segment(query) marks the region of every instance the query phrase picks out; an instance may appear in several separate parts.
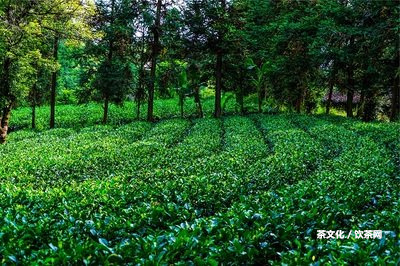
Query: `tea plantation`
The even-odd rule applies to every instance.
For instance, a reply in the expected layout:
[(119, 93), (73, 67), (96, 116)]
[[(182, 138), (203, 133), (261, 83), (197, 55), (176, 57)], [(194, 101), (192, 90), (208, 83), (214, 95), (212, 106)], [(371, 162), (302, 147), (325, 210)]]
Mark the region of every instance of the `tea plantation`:
[[(69, 123), (76, 126), (41, 131), (17, 130), (11, 133), (7, 144), (0, 147), (0, 264), (138, 264), (153, 265), (177, 263), (206, 265), (229, 264), (343, 264), (347, 263), (400, 264), (400, 123), (364, 123), (337, 117), (289, 115), (254, 115), (246, 116), (226, 116), (221, 119), (164, 119), (156, 123), (134, 122), (79, 128), (79, 121)], [(342, 239), (317, 239), (317, 230), (383, 230), (382, 239), (363, 239), (352, 236)], [(28, 123), (16, 116), (13, 126), (23, 128)]]

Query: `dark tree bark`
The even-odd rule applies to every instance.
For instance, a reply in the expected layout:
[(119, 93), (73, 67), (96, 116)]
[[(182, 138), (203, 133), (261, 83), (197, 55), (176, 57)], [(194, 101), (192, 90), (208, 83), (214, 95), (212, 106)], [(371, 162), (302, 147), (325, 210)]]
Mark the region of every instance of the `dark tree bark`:
[(141, 100), (139, 99), (137, 100), (136, 113), (136, 119), (139, 120), (140, 118), (140, 114)]
[(330, 112), (330, 110), (332, 102), (332, 98), (334, 86), (334, 82), (335, 76), (333, 73), (332, 76), (329, 81), (329, 92), (327, 101), (326, 106), (326, 114), (329, 114)]
[(37, 86), (36, 82), (33, 86), (32, 91), (32, 113), (31, 122), (32, 129), (35, 129), (36, 127), (36, 90)]
[(374, 91), (372, 90), (368, 90), (365, 95), (365, 101), (363, 111), (362, 120), (366, 122), (369, 122), (374, 120), (376, 115), (376, 95)]
[(326, 114), (329, 114), (330, 113), (330, 109), (332, 101), (333, 90), (333, 86), (331, 83), (329, 87), (329, 92), (327, 101), (326, 106)]
[[(10, 76), (11, 66), (12, 60), (8, 57), (6, 57), (3, 63), (3, 68), (2, 75), (0, 79), (1, 83), (0, 84), (0, 95), (2, 95), (8, 97), (10, 96)], [(0, 110), (0, 144), (2, 144), (6, 142), (6, 140), (8, 132), (8, 127), (11, 111), (12, 101), (9, 101), (11, 102)]]
[(4, 144), (6, 141), (7, 136), (9, 127), (9, 123), (11, 112), (11, 105), (3, 108), (0, 115), (0, 144)]
[(297, 97), (295, 104), (295, 111), (298, 113), (302, 112), (301, 111), (301, 107), (303, 103), (304, 99), (304, 96), (305, 90), (302, 85), (300, 89), (300, 92), (298, 96)]
[(347, 94), (346, 111), (347, 118), (348, 117), (353, 117), (353, 107), (354, 91), (349, 89), (348, 88)]
[(301, 112), (301, 102), (302, 102), (300, 97), (299, 97), (296, 99), (295, 110), (298, 114), (299, 113)]
[[(55, 113), (56, 97), (57, 77), (58, 71), (54, 71), (52, 74), (51, 85), (50, 105), (50, 127), (51, 129), (55, 127)], [(56, 62), (58, 59), (58, 51), (59, 41), (59, 37), (56, 35), (54, 39), (53, 50), (53, 57)]]
[(362, 117), (364, 111), (365, 101), (365, 90), (362, 90), (361, 93), (360, 97), (360, 101), (357, 106), (357, 117)]
[(221, 116), (222, 114), (221, 102), (222, 86), (222, 66), (223, 54), (221, 50), (219, 49), (217, 53), (216, 72), (216, 81), (215, 100), (215, 107), (214, 116), (217, 118)]
[(366, 122), (367, 122), (371, 121), (375, 119), (376, 103), (376, 94), (374, 90), (370, 87), (369, 81), (369, 77), (367, 73), (366, 72), (363, 76), (362, 81), (362, 93), (364, 97), (363, 102), (362, 120)]
[(31, 123), (32, 129), (34, 129), (36, 128), (36, 106), (37, 105), (33, 104), (32, 109), (32, 125)]
[(347, 117), (353, 117), (353, 107), (354, 89), (354, 71), (352, 66), (349, 66), (347, 73), (348, 77), (348, 82), (346, 106), (346, 111)]
[(161, 14), (162, 0), (158, 0), (157, 2), (156, 15), (155, 21), (153, 29), (153, 35), (152, 50), (151, 61), (150, 82), (148, 90), (148, 107), (147, 120), (150, 121), (154, 121), (154, 97), (155, 83), (156, 75), (157, 59), (159, 51), (160, 26), (161, 20)]
[[(107, 92), (105, 92), (103, 96), (104, 97), (103, 116), (102, 123), (105, 124), (107, 123), (108, 117), (109, 104), (110, 98), (110, 94)], [(111, 67), (112, 67), (113, 62), (113, 58), (114, 40), (112, 36), (109, 41), (108, 56), (107, 55), (108, 66)], [(114, 21), (114, 14), (115, 4), (115, 0), (112, 0), (111, 3), (111, 13), (110, 24), (113, 25)]]
[[(354, 83), (355, 85), (354, 76), (354, 68), (352, 60), (347, 67), (347, 92), (346, 109), (346, 113), (347, 117), (353, 117), (353, 107), (354, 89)], [(350, 39), (350, 51), (352, 51), (353, 53), (354, 47), (354, 38), (353, 35)]]
[[(395, 121), (400, 119), (400, 86), (399, 82), (400, 80), (400, 76), (395, 76), (393, 81), (393, 85), (391, 91), (392, 96), (391, 103), (391, 108), (390, 119), (391, 121)], [(400, 53), (399, 44), (397, 41), (396, 48), (396, 52), (397, 50), (396, 56), (394, 62), (395, 70), (398, 70), (400, 66)], [(396, 73), (393, 74), (396, 75)]]
[(399, 119), (400, 113), (400, 90), (399, 81), (400, 77), (395, 77), (394, 82), (391, 93), (392, 95), (391, 112), (390, 119), (391, 121), (395, 121)]
[[(224, 37), (224, 33), (221, 29), (218, 33), (218, 41), (216, 53), (216, 69), (215, 76), (216, 80), (215, 99), (215, 107), (214, 116), (218, 118), (219, 117), (221, 117), (222, 113), (221, 103), (222, 87), (222, 75), (223, 59), (222, 42)], [(226, 9), (226, 0), (220, 0), (221, 7), (223, 11), (224, 13)]]
[(142, 62), (141, 63), (139, 71), (138, 85), (135, 98), (136, 98), (136, 119), (139, 120), (140, 118), (140, 113), (141, 101), (143, 96), (144, 84), (144, 66)]

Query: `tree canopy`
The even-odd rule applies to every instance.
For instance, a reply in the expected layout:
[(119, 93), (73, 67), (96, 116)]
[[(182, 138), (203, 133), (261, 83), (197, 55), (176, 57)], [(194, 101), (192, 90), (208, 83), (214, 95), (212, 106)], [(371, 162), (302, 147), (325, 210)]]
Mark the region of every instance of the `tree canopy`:
[(100, 101), (104, 103), (103, 123), (107, 123), (108, 103), (122, 104), (131, 98), (138, 104), (137, 117), (141, 106), (147, 100), (148, 120), (154, 120), (153, 103), (155, 97), (179, 97), (182, 108), (185, 98), (192, 96), (198, 105), (198, 114), (202, 117), (200, 92), (203, 87), (215, 90), (215, 107), (214, 116), (219, 117), (223, 113), (221, 93), (232, 92), (242, 113), (246, 112), (244, 97), (256, 95), (259, 112), (276, 109), (310, 113), (319, 106), (325, 106), (327, 114), (335, 103), (333, 97), (338, 94), (345, 95), (344, 109), (349, 117), (357, 116), (366, 121), (374, 120), (379, 115), (385, 115), (392, 120), (399, 119), (399, 3), (389, 0), (322, 0), (310, 1), (288, 0), (188, 0), (180, 1), (88, 0), (84, 1), (72, 0), (5, 0), (0, 2), (0, 38), (1, 67), (0, 102), (2, 122), (2, 135), (6, 135), (10, 111), (17, 106), (36, 103), (50, 103), (52, 112), (50, 124), (53, 128), (56, 98), (64, 102), (75, 98), (75, 102)]

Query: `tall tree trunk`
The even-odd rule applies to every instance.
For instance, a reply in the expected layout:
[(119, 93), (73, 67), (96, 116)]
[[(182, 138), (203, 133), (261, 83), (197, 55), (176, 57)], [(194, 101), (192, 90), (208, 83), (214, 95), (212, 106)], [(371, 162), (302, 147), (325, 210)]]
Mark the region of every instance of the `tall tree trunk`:
[(107, 123), (108, 117), (109, 101), (109, 99), (106, 95), (104, 102), (103, 114), (103, 118), (102, 123), (105, 124)]
[(398, 70), (400, 66), (399, 67), (400, 61), (400, 55), (399, 42), (397, 42), (396, 45), (396, 56), (394, 62), (395, 69), (394, 78), (393, 86), (391, 92), (392, 96), (391, 103), (391, 107), (390, 120), (393, 121), (400, 119), (400, 83), (399, 85), (400, 80), (400, 76), (396, 76)]
[(11, 63), (12, 63), (10, 58), (8, 57), (4, 58), (2, 75), (0, 78), (1, 83), (0, 84), (0, 95), (7, 97), (10, 92), (10, 77)]
[[(362, 117), (364, 111), (365, 99), (365, 93), (366, 95), (364, 88), (361, 92), (360, 98), (360, 102), (357, 105), (357, 115), (355, 116), (359, 117)], [(365, 89), (365, 86), (364, 87)]]
[(32, 129), (35, 129), (36, 127), (36, 89), (37, 87), (36, 82), (33, 86), (32, 91), (32, 115), (31, 119), (32, 121), (31, 120), (32, 124), (31, 122)]
[(150, 121), (154, 121), (154, 114), (153, 116), (154, 108), (154, 98), (155, 82), (156, 76), (157, 58), (159, 51), (160, 26), (161, 20), (161, 14), (162, 0), (157, 0), (156, 16), (153, 31), (152, 54), (151, 59), (151, 63), (150, 82), (148, 90), (148, 107), (147, 120)]
[(199, 88), (196, 84), (194, 91), (194, 99), (196, 106), (197, 111), (199, 118), (202, 118), (203, 116), (202, 103), (201, 105), (200, 90)]
[(300, 92), (298, 96), (297, 97), (295, 104), (295, 111), (298, 113), (302, 112), (301, 111), (301, 107), (304, 99), (304, 95), (305, 91), (303, 87), (303, 85), (301, 85)]
[(365, 72), (362, 78), (362, 85), (363, 103), (362, 120), (366, 122), (372, 121), (375, 117), (376, 109), (376, 94), (373, 88), (370, 87), (369, 80), (369, 75)]
[(366, 122), (368, 122), (374, 120), (376, 115), (375, 110), (376, 112), (376, 93), (372, 90), (370, 89), (366, 91), (365, 98), (365, 102), (363, 110), (362, 120)]
[(36, 128), (36, 106), (37, 105), (33, 104), (32, 109), (32, 125), (31, 123), (32, 129), (34, 129)]
[[(350, 62), (347, 68), (347, 94), (346, 111), (347, 117), (353, 117), (353, 108), (354, 88), (354, 71), (353, 62)], [(349, 47), (350, 45), (350, 51), (353, 51), (354, 41), (354, 36), (350, 36), (350, 42)]]
[(0, 115), (0, 144), (4, 144), (6, 141), (7, 136), (9, 127), (9, 121), (11, 113), (11, 105), (3, 108)]
[(347, 117), (353, 117), (353, 107), (354, 91), (349, 89), (347, 91), (346, 113)]
[(137, 91), (136, 92), (136, 103), (137, 107), (136, 112), (136, 117), (138, 121), (140, 118), (140, 111), (142, 95), (142, 91), (144, 90), (144, 83), (143, 85), (144, 79), (144, 73), (143, 64), (141, 63), (139, 71), (139, 75)]
[[(110, 95), (109, 88), (108, 90), (104, 92), (103, 97), (104, 101), (103, 114), (102, 124), (106, 124), (108, 119), (108, 115), (109, 105)], [(112, 68), (113, 60), (113, 59), (114, 39), (110, 37), (109, 43), (108, 54), (107, 58), (108, 66)], [(115, 4), (115, 0), (111, 0), (111, 16), (110, 21), (111, 27), (114, 23), (114, 16)]]
[[(52, 74), (51, 84), (51, 88), (50, 107), (50, 127), (51, 129), (55, 127), (55, 113), (56, 97), (57, 77), (58, 71), (54, 71)], [(58, 61), (58, 54), (59, 38), (57, 34), (54, 39), (53, 50), (53, 57), (56, 62)]]
[[(3, 63), (3, 68), (2, 75), (0, 78), (1, 83), (0, 84), (0, 95), (10, 98), (11, 97), (10, 92), (10, 73), (12, 60), (8, 57), (6, 57)], [(13, 99), (9, 99), (10, 101), (9, 105), (4, 107), (0, 111), (0, 144), (2, 144), (6, 142), (6, 140), (8, 132), (8, 125), (10, 117), (12, 102)]]
[(136, 115), (137, 120), (141, 119), (140, 118), (140, 114), (141, 100), (139, 99), (137, 99), (137, 103), (136, 106), (137, 104)]
[(394, 85), (393, 85), (391, 94), (392, 94), (391, 112), (390, 119), (391, 121), (395, 121), (399, 119), (400, 113), (400, 88), (399, 83), (400, 77), (395, 77), (394, 80)]
[[(224, 37), (224, 34), (222, 30), (219, 30), (218, 35), (218, 40), (216, 56), (216, 69), (215, 76), (216, 80), (215, 99), (215, 107), (214, 116), (218, 118), (219, 117), (221, 117), (222, 113), (221, 103), (222, 87), (222, 74), (223, 60), (222, 41)], [(226, 7), (226, 0), (220, 0), (221, 8), (225, 13)]]
[(301, 103), (302, 101), (300, 97), (299, 96), (296, 100), (295, 107), (295, 111), (298, 113), (302, 112), (301, 111)]
[(216, 80), (215, 99), (215, 107), (214, 116), (217, 118), (221, 116), (222, 114), (221, 102), (222, 86), (222, 66), (223, 54), (221, 50), (219, 48), (217, 52), (216, 73)]
[(347, 117), (353, 117), (353, 107), (354, 89), (354, 73), (353, 66), (349, 66), (347, 72), (347, 81), (348, 83), (346, 105), (346, 111)]
[(334, 80), (332, 77), (329, 82), (329, 92), (327, 101), (326, 106), (326, 114), (329, 114), (330, 113), (331, 103), (332, 105), (332, 100), (334, 85)]

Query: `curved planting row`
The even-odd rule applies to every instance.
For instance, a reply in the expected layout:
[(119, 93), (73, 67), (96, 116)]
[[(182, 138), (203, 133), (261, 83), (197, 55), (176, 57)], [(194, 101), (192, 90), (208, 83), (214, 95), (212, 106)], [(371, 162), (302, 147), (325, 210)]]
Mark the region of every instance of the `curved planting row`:
[(325, 116), (321, 116), (324, 120), (332, 123), (339, 124), (348, 129), (362, 136), (368, 137), (374, 141), (378, 144), (384, 145), (392, 155), (393, 161), (398, 167), (398, 172), (400, 172), (400, 123), (389, 123), (375, 122), (367, 123), (352, 119), (352, 120), (347, 119), (340, 117)]
[[(184, 120), (170, 120), (159, 123), (152, 129), (145, 122), (139, 126), (123, 126), (115, 134), (107, 127), (98, 127), (82, 131), (78, 134), (60, 131), (62, 137), (48, 136), (52, 145), (44, 143), (39, 139), (26, 140), (21, 137), (18, 145), (7, 144), (0, 152), (9, 159), (15, 172), (12, 177), (5, 167), (0, 169), (9, 176), (1, 181), (0, 194), (0, 234), (0, 262), (75, 264), (133, 263), (140, 264), (196, 264), (239, 263), (266, 264), (285, 263), (289, 264), (332, 263), (396, 263), (400, 254), (398, 237), (389, 232), (384, 234), (383, 240), (363, 240), (354, 238), (339, 240), (317, 239), (317, 230), (371, 230), (400, 231), (399, 191), (394, 174), (395, 167), (388, 152), (368, 137), (361, 137), (345, 128), (315, 118), (259, 115), (252, 117), (228, 117), (221, 120), (210, 119), (194, 121), (193, 125)], [(56, 182), (58, 176), (43, 166), (64, 152), (68, 161), (83, 169), (81, 173), (62, 172), (58, 177), (69, 182)], [(25, 146), (27, 155), (39, 161), (17, 165), (15, 155), (24, 154)], [(44, 147), (43, 162), (35, 148), (36, 145)], [(44, 168), (44, 173), (37, 176), (35, 170)], [(65, 165), (57, 164), (55, 169), (61, 169)], [(22, 180), (14, 182), (14, 176)], [(266, 139), (272, 150), (264, 143)], [(39, 183), (32, 182), (36, 176)]]
[[(327, 124), (322, 123), (309, 128), (310, 134), (316, 137), (324, 144), (337, 137), (343, 140), (327, 148), (335, 150), (336, 157), (324, 164), (307, 179), (302, 180), (290, 186), (281, 186), (278, 190), (240, 198), (230, 209), (222, 213), (217, 213), (212, 217), (197, 219), (190, 223), (183, 223), (145, 237), (133, 237), (134, 241), (126, 245), (116, 247), (115, 253), (124, 254), (119, 260), (141, 263), (162, 261), (167, 262), (223, 262), (272, 264), (273, 263), (353, 263), (357, 262), (372, 263), (395, 263), (399, 258), (399, 248), (397, 236), (390, 232), (384, 233), (382, 240), (356, 239), (354, 234), (347, 240), (317, 240), (317, 229), (334, 230), (376, 230), (393, 231), (398, 230), (399, 222), (398, 197), (398, 190), (387, 190), (390, 194), (383, 194), (386, 185), (393, 181), (391, 177), (394, 169), (387, 152), (367, 138), (362, 138), (341, 127), (333, 127)], [(152, 253), (151, 258), (140, 255)], [(197, 260), (192, 255), (196, 254)]]
[(255, 190), (260, 190), (260, 188), (269, 189), (286, 184), (291, 184), (308, 177), (311, 173), (317, 169), (323, 157), (323, 150), (320, 144), (315, 142), (309, 135), (290, 122), (287, 116), (259, 116), (255, 117), (269, 142), (271, 143), (273, 154), (259, 161), (250, 168), (247, 174), (253, 178)]

